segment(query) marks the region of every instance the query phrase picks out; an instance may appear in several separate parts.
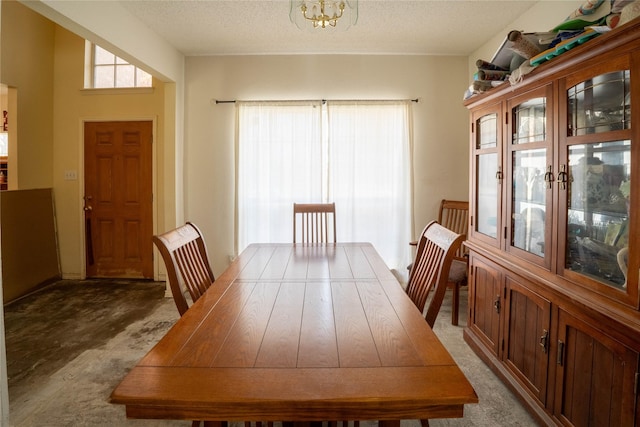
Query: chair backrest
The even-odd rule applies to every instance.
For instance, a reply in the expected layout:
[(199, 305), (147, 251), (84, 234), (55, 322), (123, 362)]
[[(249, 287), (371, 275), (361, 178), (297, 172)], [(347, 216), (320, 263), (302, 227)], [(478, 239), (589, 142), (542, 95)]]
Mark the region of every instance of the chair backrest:
[[(461, 201), (447, 200), (443, 199), (441, 202), (438, 219), (438, 223), (446, 228), (464, 236), (464, 240), (466, 240), (468, 234), (469, 214), (468, 215), (469, 205), (468, 201)], [(465, 255), (467, 250), (465, 246), (461, 245), (459, 249), (456, 251), (455, 258), (461, 260), (466, 260)]]
[(434, 291), (425, 316), (427, 322), (432, 328), (440, 309), (446, 291), (449, 275), (449, 270), (456, 251), (458, 250), (463, 240), (463, 236), (444, 227), (433, 220), (424, 229), (418, 241), (416, 257), (412, 267), (406, 291), (408, 295), (420, 311), (423, 312), (430, 292)]
[[(327, 243), (336, 242), (335, 203), (317, 204), (306, 204), (294, 203), (293, 208), (293, 243)], [(297, 239), (298, 232), (300, 238)]]
[(187, 290), (193, 303), (211, 286), (215, 279), (208, 260), (207, 250), (202, 234), (196, 225), (188, 222), (186, 224), (173, 230), (153, 237), (153, 241), (159, 250), (165, 265), (170, 286), (175, 303), (181, 316), (186, 312), (189, 307), (185, 294)]

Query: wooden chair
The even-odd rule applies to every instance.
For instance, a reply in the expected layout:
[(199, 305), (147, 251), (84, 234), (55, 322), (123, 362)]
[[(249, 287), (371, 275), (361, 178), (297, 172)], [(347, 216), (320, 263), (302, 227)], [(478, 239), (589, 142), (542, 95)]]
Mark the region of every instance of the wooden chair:
[[(438, 219), (438, 223), (450, 230), (462, 235), (464, 240), (466, 240), (468, 232), (469, 214), (468, 216), (469, 205), (468, 201), (443, 200), (441, 202)], [(459, 315), (459, 299), (460, 287), (466, 284), (468, 267), (468, 252), (465, 246), (461, 245), (455, 253), (449, 275), (448, 287), (452, 289), (452, 325), (458, 325)]]
[(208, 260), (207, 250), (202, 234), (196, 225), (188, 222), (186, 224), (168, 232), (153, 237), (153, 241), (159, 250), (165, 265), (172, 294), (178, 310), (181, 316), (190, 308), (184, 293), (188, 291), (191, 301), (195, 302), (211, 286), (215, 279)]
[(436, 221), (432, 221), (425, 227), (417, 244), (417, 254), (411, 270), (406, 292), (419, 310), (423, 313), (430, 291), (434, 292), (430, 300), (425, 317), (428, 324), (433, 327), (444, 297), (449, 279), (449, 272), (454, 257), (462, 242), (464, 237), (440, 225)]
[[(317, 204), (306, 204), (294, 203), (293, 208), (293, 243), (297, 243), (297, 238), (298, 230), (300, 233), (300, 243), (336, 243), (335, 203)], [(296, 220), (300, 218), (299, 222)]]
[[(161, 253), (167, 272), (169, 282), (174, 300), (181, 316), (188, 310), (189, 306), (185, 295), (188, 291), (192, 303), (198, 300), (214, 282), (215, 278), (210, 266), (206, 246), (201, 232), (195, 224), (188, 222), (186, 224), (178, 228), (153, 237), (153, 241)], [(206, 421), (194, 420), (191, 427), (227, 427), (228, 423), (224, 421)], [(272, 427), (273, 423), (254, 422), (253, 426), (250, 422), (245, 422), (245, 427)]]
[[(468, 201), (441, 200), (437, 222), (446, 228), (462, 235), (465, 241), (468, 233)], [(459, 301), (460, 287), (466, 284), (467, 279), (468, 261), (468, 254), (465, 246), (462, 244), (455, 254), (449, 273), (448, 287), (452, 289), (452, 325), (458, 325), (459, 319)], [(410, 244), (415, 246), (418, 243), (414, 241)], [(408, 269), (411, 270), (411, 264)]]

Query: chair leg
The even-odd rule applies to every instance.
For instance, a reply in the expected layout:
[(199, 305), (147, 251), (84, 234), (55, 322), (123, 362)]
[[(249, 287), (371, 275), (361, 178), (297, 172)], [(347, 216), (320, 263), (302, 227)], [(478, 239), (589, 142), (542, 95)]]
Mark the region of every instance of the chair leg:
[(459, 319), (459, 303), (460, 283), (458, 282), (453, 283), (452, 296), (452, 325), (457, 326)]

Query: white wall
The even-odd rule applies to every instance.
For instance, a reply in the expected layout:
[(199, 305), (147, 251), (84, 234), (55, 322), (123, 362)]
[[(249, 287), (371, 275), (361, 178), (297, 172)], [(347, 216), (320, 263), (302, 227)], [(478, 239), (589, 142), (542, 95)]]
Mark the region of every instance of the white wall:
[(436, 217), (439, 201), (443, 198), (467, 200), (468, 193), (468, 114), (462, 103), (462, 96), (467, 84), (467, 57), (326, 55), (300, 55), (296, 56), (243, 56), (189, 57), (186, 61), (185, 143), (185, 171), (186, 219), (198, 223), (207, 239), (214, 269), (217, 275), (227, 266), (229, 256), (234, 254), (233, 238), (234, 228), (234, 153), (235, 109), (233, 104), (212, 105), (210, 100), (371, 99), (421, 99), (413, 104), (414, 138), (415, 207), (416, 229), (421, 229), (425, 223)]

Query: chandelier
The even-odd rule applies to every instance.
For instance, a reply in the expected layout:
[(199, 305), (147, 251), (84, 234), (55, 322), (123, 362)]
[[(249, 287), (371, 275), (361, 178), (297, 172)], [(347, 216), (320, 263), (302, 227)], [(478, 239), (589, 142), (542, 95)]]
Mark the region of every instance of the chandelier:
[(357, 22), (358, 12), (358, 4), (357, 0), (290, 0), (290, 19), (300, 28), (334, 28), (340, 19), (340, 28), (345, 29)]

